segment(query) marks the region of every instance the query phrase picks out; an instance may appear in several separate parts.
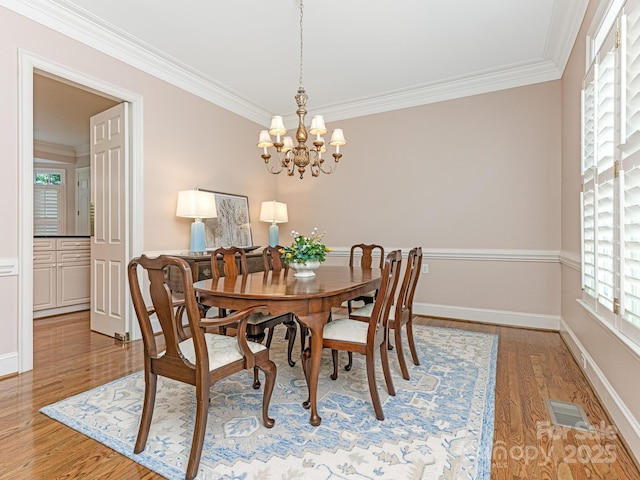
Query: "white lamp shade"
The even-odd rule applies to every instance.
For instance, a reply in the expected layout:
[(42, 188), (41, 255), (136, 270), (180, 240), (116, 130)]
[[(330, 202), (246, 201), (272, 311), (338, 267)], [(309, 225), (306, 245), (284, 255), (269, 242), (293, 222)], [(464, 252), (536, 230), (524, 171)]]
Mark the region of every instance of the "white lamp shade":
[(325, 125), (324, 120), (322, 115), (315, 115), (312, 119), (310, 130), (309, 130), (312, 135), (316, 135), (318, 134), (322, 135), (328, 133)]
[(283, 140), (284, 145), (282, 149), (283, 152), (286, 153), (292, 150), (294, 146), (293, 139), (289, 136), (285, 136)]
[(215, 199), (215, 195), (212, 193), (199, 190), (188, 190), (178, 192), (178, 199), (176, 211), (176, 216), (180, 217), (195, 218), (212, 218), (217, 217), (217, 213)]
[(270, 127), (268, 133), (272, 135), (282, 135), (286, 134), (286, 129), (285, 129), (282, 116), (273, 116)]
[(334, 129), (329, 144), (332, 146), (338, 146), (345, 145), (346, 143), (342, 129)]
[(262, 130), (259, 135), (259, 141), (257, 145), (260, 148), (265, 148), (263, 147), (269, 148), (273, 146), (273, 144), (270, 136), (267, 130)]
[(283, 223), (288, 222), (288, 217), (287, 206), (285, 203), (274, 201), (264, 201), (261, 205), (260, 221), (275, 223)]

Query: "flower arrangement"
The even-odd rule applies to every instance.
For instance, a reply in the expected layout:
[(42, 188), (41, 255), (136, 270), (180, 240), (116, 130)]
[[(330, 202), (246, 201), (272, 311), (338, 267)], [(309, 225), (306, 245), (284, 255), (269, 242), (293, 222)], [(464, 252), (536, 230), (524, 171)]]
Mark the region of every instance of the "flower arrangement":
[(318, 229), (314, 228), (310, 236), (306, 237), (293, 230), (291, 234), (294, 238), (293, 242), (290, 246), (280, 249), (283, 261), (286, 266), (292, 263), (304, 263), (311, 260), (316, 260), (322, 263), (326, 258), (326, 253), (332, 251), (321, 242), (327, 232), (318, 233)]

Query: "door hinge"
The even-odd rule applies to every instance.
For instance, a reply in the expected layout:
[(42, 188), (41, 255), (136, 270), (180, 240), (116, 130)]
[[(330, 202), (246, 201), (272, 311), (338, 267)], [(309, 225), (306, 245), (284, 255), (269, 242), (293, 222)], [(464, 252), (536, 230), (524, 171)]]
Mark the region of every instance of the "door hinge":
[(114, 335), (115, 339), (123, 343), (127, 343), (130, 341), (130, 337), (129, 332), (123, 334), (115, 332)]
[(617, 178), (619, 177), (620, 167), (620, 163), (619, 161), (615, 161), (614, 164), (614, 177)]
[(620, 307), (619, 300), (618, 298), (614, 298), (613, 301), (613, 313), (617, 315), (619, 314)]
[(615, 37), (615, 48), (619, 48), (621, 44), (620, 30), (616, 30)]

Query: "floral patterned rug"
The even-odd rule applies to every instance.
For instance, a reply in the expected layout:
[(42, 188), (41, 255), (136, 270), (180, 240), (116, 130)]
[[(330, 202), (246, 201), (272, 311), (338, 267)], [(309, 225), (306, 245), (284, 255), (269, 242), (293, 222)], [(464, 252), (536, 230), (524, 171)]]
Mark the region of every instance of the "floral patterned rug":
[[(447, 328), (415, 326), (414, 333), (421, 364), (415, 367), (408, 354), (410, 381), (402, 378), (394, 349), (389, 355), (397, 396), (387, 396), (378, 359), (378, 384), (386, 420), (376, 421), (370, 400), (363, 356), (354, 355), (354, 367), (347, 373), (342, 367), (346, 362), (346, 353), (340, 354), (341, 366), (338, 380), (330, 381), (331, 364), (330, 351), (324, 351), (318, 391), (318, 407), (322, 422), (318, 428), (309, 425), (309, 414), (301, 405), (308, 393), (299, 361), (293, 368), (287, 364), (283, 329), (276, 332), (270, 353), (278, 367), (277, 381), (270, 407), (270, 415), (277, 421), (272, 429), (266, 429), (261, 422), (261, 390), (252, 390), (252, 372), (242, 372), (213, 386), (207, 432), (197, 479), (449, 479), (489, 480), (494, 414), (495, 375), (498, 336)], [(43, 408), (41, 412), (98, 441), (169, 479), (183, 479), (190, 448), (195, 402), (193, 387), (160, 377), (154, 417), (145, 451), (137, 455), (133, 451), (143, 399), (144, 379), (141, 371)]]

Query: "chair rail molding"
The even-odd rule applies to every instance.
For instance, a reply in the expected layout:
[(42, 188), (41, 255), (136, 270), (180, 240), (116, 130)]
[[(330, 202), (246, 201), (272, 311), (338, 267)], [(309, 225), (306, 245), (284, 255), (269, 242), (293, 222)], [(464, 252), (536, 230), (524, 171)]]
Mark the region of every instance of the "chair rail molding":
[[(423, 259), (427, 259), (477, 261), (497, 261), (520, 262), (553, 263), (561, 263), (561, 252), (557, 250), (527, 250), (505, 249), (435, 249), (423, 248)], [(349, 257), (350, 251), (350, 247), (332, 247), (332, 251), (328, 255), (334, 257)], [(385, 246), (385, 251), (391, 251), (397, 249), (402, 250), (404, 259), (407, 256), (409, 251), (412, 247), (397, 247), (389, 248)]]

